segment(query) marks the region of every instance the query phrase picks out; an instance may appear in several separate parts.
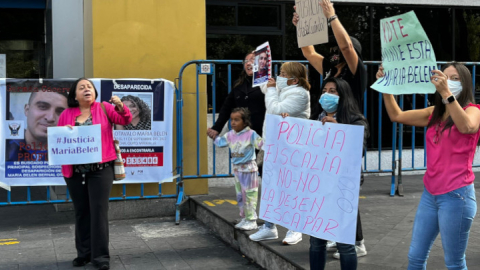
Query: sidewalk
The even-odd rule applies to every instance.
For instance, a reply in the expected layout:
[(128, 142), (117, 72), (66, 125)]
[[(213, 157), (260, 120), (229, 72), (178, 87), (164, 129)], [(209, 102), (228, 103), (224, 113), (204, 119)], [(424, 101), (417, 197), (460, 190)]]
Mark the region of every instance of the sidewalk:
[[(408, 264), (408, 254), (414, 217), (421, 194), (423, 190), (422, 175), (403, 176), (404, 197), (397, 196), (393, 197), (389, 196), (391, 177), (367, 177), (360, 193), (360, 208), (365, 244), (368, 252), (367, 256), (358, 259), (358, 270), (375, 270), (406, 269)], [(235, 201), (235, 192), (233, 187), (230, 188), (211, 188), (209, 196), (197, 196), (191, 199), (197, 203), (197, 219), (205, 223), (226, 241), (235, 246), (244, 254), (253, 259), (260, 265), (269, 269), (309, 269), (308, 251), (309, 245), (309, 236), (304, 234), (302, 242), (292, 246), (283, 245), (281, 242), (286, 233), (286, 229), (278, 225), (279, 239), (259, 242), (251, 242), (247, 236), (257, 231), (245, 232), (233, 229), (234, 221), (238, 218), (238, 208), (227, 201)], [(476, 270), (480, 269), (480, 222), (477, 217), (474, 222), (470, 233), (469, 244), (466, 254), (467, 266), (471, 269)], [(443, 251), (440, 237), (437, 237), (431, 252), (428, 262), (427, 269), (445, 269)], [(219, 227), (211, 218), (205, 217), (209, 211), (226, 222), (232, 229), (224, 229), (225, 225)], [(340, 269), (340, 264), (338, 260), (332, 258), (333, 252), (329, 252), (327, 265), (326, 269)], [(229, 230), (234, 230), (233, 236), (229, 235)], [(475, 194), (480, 198), (479, 188)], [(480, 179), (480, 173), (476, 173), (477, 179)], [(273, 261), (272, 257), (279, 258)]]
[[(209, 195), (192, 197), (187, 204), (191, 213), (197, 220), (183, 216), (180, 225), (175, 225), (174, 218), (151, 218), (124, 220), (115, 220), (110, 222), (110, 235), (111, 269), (258, 269), (262, 267), (269, 269), (309, 269), (308, 253), (309, 243), (309, 236), (304, 234), (302, 242), (289, 247), (280, 243), (287, 230), (279, 225), (279, 239), (252, 243), (247, 237), (256, 231), (245, 232), (234, 229), (234, 223), (238, 218), (238, 209), (235, 203), (234, 187), (226, 188), (211, 188)], [(72, 267), (71, 261), (75, 258), (73, 212), (55, 212), (52, 205), (0, 206), (0, 270), (21, 269), (84, 269)], [(359, 259), (358, 270), (375, 270), (406, 269), (408, 262), (407, 256), (415, 211), (423, 189), (422, 176), (403, 176), (404, 197), (389, 197), (390, 177), (367, 177), (361, 191), (360, 208), (365, 241), (368, 255)], [(480, 223), (477, 217), (473, 224), (466, 256), (469, 269), (480, 269)], [(441, 241), (437, 239), (432, 249), (427, 269), (445, 269)], [(340, 269), (339, 261), (332, 258), (330, 252), (326, 269)], [(92, 265), (88, 264), (85, 269), (95, 269)]]
[[(254, 264), (235, 250), (229, 247), (204, 226), (195, 220), (182, 220), (181, 224), (176, 226), (173, 218), (149, 218), (143, 219), (122, 220), (110, 222), (110, 241), (111, 269), (136, 269), (140, 270), (157, 269), (260, 269), (258, 265)], [(42, 269), (96, 269), (91, 263), (83, 267), (72, 267), (72, 261), (76, 256), (76, 251), (74, 245), (74, 233), (73, 216), (66, 222), (71, 213), (52, 213), (48, 208), (54, 209), (52, 205), (37, 206), (5, 207), (0, 208), (0, 214), (3, 218), (0, 222), (0, 270), (25, 269), (37, 270)], [(47, 213), (52, 219), (48, 221), (40, 217)], [(36, 208), (36, 213), (32, 213), (32, 208)], [(36, 219), (44, 222), (35, 222)]]

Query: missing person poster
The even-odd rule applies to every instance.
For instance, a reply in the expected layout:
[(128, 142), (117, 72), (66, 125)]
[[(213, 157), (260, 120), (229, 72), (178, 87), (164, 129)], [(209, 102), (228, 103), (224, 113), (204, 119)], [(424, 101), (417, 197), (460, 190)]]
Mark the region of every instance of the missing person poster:
[(253, 83), (253, 87), (263, 85), (268, 83), (268, 79), (272, 77), (272, 61), (270, 47), (268, 42), (266, 42), (256, 48), (255, 53), (255, 63), (253, 67), (253, 73), (254, 71), (253, 78), (254, 76)]
[[(0, 132), (0, 186), (6, 188), (13, 186), (28, 186), (65, 185), (60, 165), (48, 165), (48, 139), (47, 132), (48, 128), (57, 126), (59, 116), (68, 106), (67, 99), (73, 80), (4, 79), (0, 79), (0, 124), (2, 128)], [(173, 83), (162, 79), (148, 80), (127, 80), (91, 79), (98, 93), (97, 102), (110, 100), (112, 95), (119, 96), (132, 113), (133, 120), (128, 126), (115, 125), (114, 136), (119, 141), (127, 175), (126, 179), (114, 183), (135, 183), (160, 182), (164, 179), (171, 179), (172, 175), (173, 119)]]

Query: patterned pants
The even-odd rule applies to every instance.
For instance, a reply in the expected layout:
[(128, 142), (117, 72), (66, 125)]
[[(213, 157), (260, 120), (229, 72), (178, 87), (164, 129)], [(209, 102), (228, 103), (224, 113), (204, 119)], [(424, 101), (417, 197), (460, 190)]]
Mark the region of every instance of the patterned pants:
[(258, 190), (259, 182), (258, 171), (248, 172), (243, 172), (238, 170), (234, 164), (235, 185), (236, 195), (241, 217), (247, 220), (256, 220), (257, 218), (256, 209), (258, 197)]

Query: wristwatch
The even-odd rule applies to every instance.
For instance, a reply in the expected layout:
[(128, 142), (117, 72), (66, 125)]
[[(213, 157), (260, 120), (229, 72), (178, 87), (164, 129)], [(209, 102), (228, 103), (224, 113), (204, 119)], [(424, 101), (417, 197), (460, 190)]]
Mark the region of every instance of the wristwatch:
[(442, 98), (442, 103), (444, 104), (448, 104), (454, 102), (456, 99), (454, 95), (451, 95), (445, 99)]

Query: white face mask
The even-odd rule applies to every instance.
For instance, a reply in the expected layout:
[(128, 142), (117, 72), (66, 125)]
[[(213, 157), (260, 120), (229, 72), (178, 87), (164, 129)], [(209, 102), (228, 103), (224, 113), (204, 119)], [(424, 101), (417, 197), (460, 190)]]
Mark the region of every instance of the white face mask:
[(278, 89), (281, 90), (288, 86), (287, 81), (291, 79), (295, 79), (293, 78), (287, 78), (279, 76), (277, 76), (277, 79), (276, 84)]
[(457, 81), (447, 80), (448, 86), (453, 95), (454, 95), (456, 99), (462, 91), (462, 85), (460, 81)]

